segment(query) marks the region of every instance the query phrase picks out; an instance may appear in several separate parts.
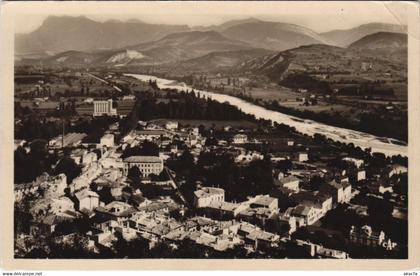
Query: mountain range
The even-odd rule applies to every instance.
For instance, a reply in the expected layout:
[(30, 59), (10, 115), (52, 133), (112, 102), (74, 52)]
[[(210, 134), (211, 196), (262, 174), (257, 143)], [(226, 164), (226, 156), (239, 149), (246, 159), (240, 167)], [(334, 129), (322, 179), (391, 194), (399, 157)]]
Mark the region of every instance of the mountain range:
[(396, 49), (406, 50), (407, 46), (407, 35), (402, 33), (384, 32), (378, 32), (376, 33), (367, 35), (349, 45), (349, 48), (359, 48), (373, 50), (378, 50), (389, 49), (391, 50)]
[[(373, 51), (380, 49), (382, 54), (406, 51), (407, 39), (406, 26), (377, 23), (367, 24), (348, 30), (339, 30), (319, 34), (308, 28), (288, 23), (262, 21), (254, 18), (229, 21), (219, 25), (195, 27), (149, 24), (139, 20), (98, 22), (84, 17), (60, 17), (55, 16), (47, 18), (39, 28), (28, 34), (17, 34), (15, 43), (17, 61), (41, 61), (45, 63), (70, 66), (77, 65), (100, 65), (109, 66), (171, 64), (176, 67), (192, 70), (212, 70), (231, 67), (253, 70), (257, 69), (268, 74), (274, 71), (278, 72), (283, 70), (290, 50), (310, 45), (328, 45), (341, 48), (346, 47), (344, 52)], [(322, 56), (328, 53), (328, 49), (321, 47), (313, 47)]]
[(133, 50), (140, 52), (147, 56), (152, 57), (157, 62), (161, 63), (189, 59), (205, 55), (212, 52), (240, 50), (253, 48), (253, 46), (245, 42), (237, 40), (231, 39), (215, 31), (192, 31), (190, 32), (185, 32), (170, 34), (161, 39), (146, 43), (139, 44), (132, 46), (125, 47), (126, 49)]
[(264, 48), (272, 50), (281, 51), (305, 45), (316, 44), (329, 44), (329, 42), (315, 32), (307, 28), (292, 24), (276, 22), (256, 21), (239, 24), (229, 27), (221, 32), (227, 37), (246, 42), (257, 48)]
[(333, 45), (344, 47), (348, 46), (354, 42), (368, 35), (380, 32), (405, 33), (403, 34), (407, 34), (407, 25), (401, 25), (378, 23), (371, 23), (367, 24), (364, 24), (357, 27), (345, 30), (335, 30), (319, 34), (326, 39), (332, 42)]
[(41, 26), (32, 32), (27, 34), (17, 34), (15, 37), (15, 51), (19, 54), (50, 51), (56, 53), (72, 50), (79, 51), (90, 51), (104, 49), (113, 49), (144, 42), (155, 40), (172, 33), (190, 31), (189, 27), (185, 25), (181, 26), (171, 25), (148, 24), (138, 20), (130, 20), (125, 22), (113, 20), (102, 22), (95, 21), (83, 16), (78, 17), (62, 16), (49, 16), (43, 22)]

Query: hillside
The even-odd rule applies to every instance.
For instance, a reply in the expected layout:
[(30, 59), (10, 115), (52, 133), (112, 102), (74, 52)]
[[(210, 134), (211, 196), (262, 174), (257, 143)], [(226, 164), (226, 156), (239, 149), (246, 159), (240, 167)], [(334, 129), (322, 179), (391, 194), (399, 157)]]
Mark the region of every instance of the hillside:
[[(388, 51), (384, 54), (389, 48), (382, 48), (381, 51), (361, 49), (355, 46), (360, 45), (375, 45), (382, 44), (373, 39), (376, 36), (365, 38), (354, 46), (347, 48), (325, 45), (313, 45), (303, 46), (278, 53), (250, 59), (237, 66), (236, 70), (258, 74), (267, 75), (273, 82), (279, 82), (290, 76), (299, 75), (309, 75), (318, 80), (323, 82), (336, 83), (353, 83), (380, 80), (386, 80), (390, 78), (400, 81), (406, 78), (407, 65), (406, 62), (406, 51), (402, 50), (399, 46), (390, 49), (400, 49), (393, 52)], [(293, 79), (298, 86), (300, 78)], [(390, 37), (386, 36), (388, 42)]]
[(250, 59), (239, 65), (237, 70), (267, 75), (271, 80), (277, 82), (282, 79), (284, 73), (288, 71), (302, 71), (313, 70), (312, 66), (317, 67), (318, 69), (318, 64), (326, 64), (328, 60), (332, 61), (338, 58), (345, 50), (334, 46), (315, 44), (314, 45), (304, 46), (261, 57)]
[(250, 23), (261, 22), (261, 20), (254, 18), (245, 18), (247, 19), (231, 20), (218, 25), (202, 26), (198, 26), (192, 27), (192, 30), (197, 31), (213, 31), (222, 32), (231, 27), (243, 24)]
[(20, 54), (42, 51), (50, 51), (57, 53), (70, 50), (83, 51), (90, 51), (104, 49), (113, 49), (135, 44), (159, 39), (168, 34), (179, 32), (184, 32), (189, 30), (188, 26), (165, 25), (150, 24), (137, 20), (130, 20), (125, 22), (114, 20), (103, 22), (98, 22), (85, 17), (55, 16), (47, 17), (39, 28), (32, 32), (27, 34), (17, 34), (15, 38), (15, 51)]
[(327, 41), (322, 37), (313, 31), (307, 28), (292, 24), (276, 22), (257, 21), (253, 22), (248, 22), (232, 26), (226, 29), (222, 33), (227, 37), (246, 42), (256, 48), (263, 48), (280, 51), (298, 47), (303, 45), (316, 44), (327, 44)]
[(407, 26), (391, 24), (377, 23), (370, 23), (368, 24), (361, 25), (357, 27), (345, 30), (335, 30), (323, 33), (321, 33), (321, 36), (338, 46), (345, 47), (362, 38), (368, 35), (380, 32), (406, 33), (407, 33)]
[(43, 60), (44, 63), (49, 64), (72, 66), (88, 65), (94, 63), (100, 62), (108, 53), (107, 51), (102, 52), (92, 53), (77, 51), (66, 51), (47, 58)]
[(375, 50), (380, 50), (397, 51), (406, 50), (407, 48), (408, 38), (407, 34), (400, 33), (382, 32), (378, 32), (364, 37), (352, 43), (348, 48), (353, 48)]
[(176, 68), (180, 69), (194, 71), (215, 71), (225, 69), (231, 69), (246, 61), (247, 60), (267, 55), (273, 53), (272, 51), (264, 49), (245, 49), (247, 50), (229, 51), (217, 52), (213, 52), (203, 56), (183, 61), (176, 64)]
[(148, 57), (153, 58), (156, 63), (167, 63), (187, 59), (203, 56), (212, 52), (229, 51), (251, 49), (252, 47), (248, 44), (244, 42), (230, 39), (214, 31), (205, 31), (203, 32), (197, 31), (186, 32), (171, 34), (159, 40), (127, 47), (126, 48), (131, 50), (135, 50), (143, 54)]
[[(196, 31), (192, 32), (185, 32), (168, 35), (161, 39), (154, 41), (130, 46), (115, 50), (106, 50), (90, 52), (82, 51), (67, 51), (41, 59), (44, 64), (70, 66), (81, 65), (115, 66), (134, 65), (161, 65), (186, 60), (203, 56), (215, 52), (214, 58), (224, 52), (246, 50), (253, 49), (246, 43), (230, 39), (214, 31), (209, 31), (203, 32)], [(242, 56), (242, 59), (254, 56), (251, 51), (236, 54), (237, 57)], [(265, 55), (270, 51), (258, 49), (256, 53), (263, 51)], [(213, 63), (214, 65), (222, 60), (216, 59)], [(22, 62), (28, 62), (28, 60), (22, 60)], [(227, 56), (235, 54), (227, 54)], [(196, 60), (196, 63), (201, 60)]]

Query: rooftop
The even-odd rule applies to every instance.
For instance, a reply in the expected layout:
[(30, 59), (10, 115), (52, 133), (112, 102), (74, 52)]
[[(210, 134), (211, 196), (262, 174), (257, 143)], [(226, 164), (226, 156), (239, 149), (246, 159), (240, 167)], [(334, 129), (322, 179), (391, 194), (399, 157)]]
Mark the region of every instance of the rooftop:
[(194, 195), (198, 198), (200, 198), (217, 194), (224, 194), (224, 190), (220, 188), (208, 187), (204, 187), (199, 190), (196, 190), (194, 193)]
[(303, 205), (299, 205), (297, 206), (293, 209), (291, 213), (292, 215), (303, 216), (307, 216), (309, 213), (311, 209), (311, 207), (305, 206)]
[(134, 132), (136, 133), (134, 134), (141, 135), (165, 135), (167, 132), (164, 130), (138, 130)]
[(103, 135), (101, 139), (110, 139), (114, 138), (114, 135), (112, 134), (105, 134), (104, 137)]
[(266, 195), (264, 196), (257, 196), (256, 200), (255, 200), (254, 204), (262, 205), (263, 206), (268, 206), (272, 204), (272, 203), (276, 201), (276, 198), (274, 198)]
[(124, 159), (124, 162), (141, 163), (160, 163), (163, 161), (157, 156), (131, 156)]
[(95, 192), (91, 191), (87, 189), (84, 189), (80, 191), (75, 194), (76, 198), (80, 200), (88, 197), (95, 197), (99, 198), (98, 194)]
[(292, 182), (296, 181), (300, 181), (299, 180), (297, 177), (293, 176), (286, 176), (288, 177), (281, 178), (279, 181), (283, 184)]
[(341, 189), (343, 189), (351, 185), (350, 184), (350, 183), (346, 181), (344, 181), (340, 183), (339, 183), (335, 181), (331, 181), (327, 184), (332, 187), (333, 187), (338, 190)]
[(213, 203), (209, 205), (210, 208), (221, 209), (219, 210), (229, 211), (233, 211), (237, 208), (239, 204), (237, 204), (229, 202), (222, 202), (218, 203)]

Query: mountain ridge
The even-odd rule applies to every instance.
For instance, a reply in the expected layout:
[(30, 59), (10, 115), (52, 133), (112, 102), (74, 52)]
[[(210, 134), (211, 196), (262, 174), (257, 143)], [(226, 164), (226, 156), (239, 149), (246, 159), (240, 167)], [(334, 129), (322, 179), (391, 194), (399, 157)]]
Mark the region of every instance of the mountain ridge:
[(402, 25), (383, 23), (373, 22), (375, 23), (369, 23), (360, 25), (356, 27), (342, 30), (334, 30), (327, 32), (321, 33), (319, 34), (331, 41), (338, 46), (345, 47), (349, 46), (352, 43), (370, 34), (381, 32), (407, 33), (407, 25)]
[(64, 16), (49, 16), (43, 21), (42, 25), (32, 32), (25, 34), (15, 34), (15, 51), (20, 54), (28, 52), (46, 51), (59, 52), (63, 52), (68, 50), (85, 51), (92, 51), (100, 49), (117, 49), (128, 45), (155, 40), (163, 37), (168, 34), (177, 32), (188, 31), (189, 27), (185, 25), (174, 25), (150, 24), (139, 21), (135, 22), (112, 21), (98, 22), (83, 16), (78, 17)]

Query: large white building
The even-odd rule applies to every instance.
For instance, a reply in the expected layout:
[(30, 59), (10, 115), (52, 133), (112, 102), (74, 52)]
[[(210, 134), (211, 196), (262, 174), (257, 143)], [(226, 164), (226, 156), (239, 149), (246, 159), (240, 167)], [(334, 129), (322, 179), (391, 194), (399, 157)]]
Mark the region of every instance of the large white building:
[(110, 100), (106, 100), (94, 101), (94, 109), (93, 116), (102, 116), (106, 115), (111, 116), (116, 116), (117, 114), (117, 109), (115, 108), (113, 108), (113, 103), (112, 99), (108, 99)]
[(124, 171), (125, 175), (127, 175), (130, 168), (134, 167), (134, 166), (138, 167), (143, 176), (148, 176), (151, 174), (159, 175), (163, 170), (164, 167), (162, 159), (156, 156), (131, 156), (124, 159)]

